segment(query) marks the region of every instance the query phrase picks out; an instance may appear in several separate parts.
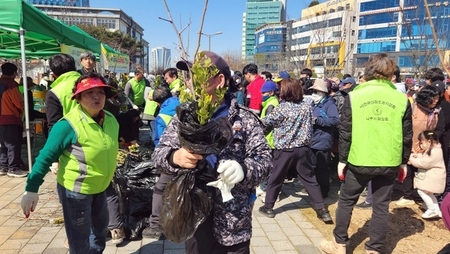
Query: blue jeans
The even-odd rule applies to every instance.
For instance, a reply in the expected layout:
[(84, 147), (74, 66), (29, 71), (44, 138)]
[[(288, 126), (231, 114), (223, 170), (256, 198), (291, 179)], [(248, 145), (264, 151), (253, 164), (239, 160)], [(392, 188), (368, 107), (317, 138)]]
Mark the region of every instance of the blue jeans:
[(106, 198), (106, 193), (102, 192), (98, 194), (88, 195), (73, 192), (58, 184), (57, 187), (58, 195), (63, 208), (63, 213), (66, 233), (70, 248), (70, 254), (88, 254), (102, 253), (105, 248), (106, 234), (106, 229), (108, 225), (109, 218), (108, 214)]

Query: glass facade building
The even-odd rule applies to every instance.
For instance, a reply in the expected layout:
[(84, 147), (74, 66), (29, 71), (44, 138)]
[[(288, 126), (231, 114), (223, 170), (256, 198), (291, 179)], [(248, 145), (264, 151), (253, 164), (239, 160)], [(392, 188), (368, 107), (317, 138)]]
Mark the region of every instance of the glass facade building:
[(157, 47), (151, 49), (152, 61), (151, 59), (152, 64), (151, 68), (154, 73), (158, 74), (162, 74), (163, 71), (171, 66), (171, 50), (167, 48), (163, 47)]
[(354, 56), (356, 68), (356, 72), (362, 72), (364, 63), (368, 61), (370, 55), (382, 52), (387, 53), (395, 60), (400, 68), (402, 73), (407, 76), (420, 76), (425, 70), (434, 67), (442, 68), (437, 52), (437, 46), (445, 52), (450, 46), (450, 35), (448, 31), (450, 20), (450, 7), (449, 2), (445, 2), (433, 0), (428, 0), (428, 7), (431, 13), (433, 26), (436, 34), (436, 41), (433, 37), (432, 29), (430, 25), (423, 0), (360, 0), (358, 6), (359, 10), (358, 39), (357, 49)]
[(63, 6), (84, 7), (89, 7), (89, 0), (28, 0), (26, 1), (34, 5), (44, 5)]
[(255, 53), (255, 32), (258, 27), (267, 23), (274, 23), (284, 21), (285, 17), (285, 0), (247, 0), (246, 7), (246, 11), (244, 15), (243, 22), (242, 55), (244, 59), (251, 59)]

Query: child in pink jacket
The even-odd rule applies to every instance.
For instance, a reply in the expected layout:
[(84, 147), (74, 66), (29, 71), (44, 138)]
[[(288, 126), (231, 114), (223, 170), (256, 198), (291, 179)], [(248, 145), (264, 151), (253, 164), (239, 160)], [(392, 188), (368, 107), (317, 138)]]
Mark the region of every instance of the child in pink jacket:
[(446, 172), (441, 145), (439, 143), (437, 135), (433, 131), (427, 130), (419, 134), (418, 138), (419, 142), (419, 146), (422, 152), (420, 153), (415, 153), (411, 154), (408, 164), (418, 168), (418, 172), (415, 173), (414, 186), (418, 189), (418, 193), (425, 203), (427, 208), (426, 212), (422, 216), (422, 218), (429, 219), (440, 218), (442, 215), (436, 198), (433, 194), (439, 194), (443, 193), (445, 186)]

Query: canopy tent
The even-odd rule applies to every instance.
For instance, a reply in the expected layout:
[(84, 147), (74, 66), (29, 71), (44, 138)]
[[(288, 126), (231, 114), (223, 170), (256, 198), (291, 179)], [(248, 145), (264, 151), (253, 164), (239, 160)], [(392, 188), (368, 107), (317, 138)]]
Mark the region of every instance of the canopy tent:
[[(61, 53), (60, 49), (59, 51), (39, 51), (37, 52), (25, 51), (26, 58), (29, 59), (35, 59), (42, 58), (46, 59), (54, 55)], [(20, 59), (22, 56), (22, 51), (19, 49), (0, 49), (0, 58), (13, 59)]]
[[(122, 53), (106, 44), (101, 43), (101, 50), (100, 59), (101, 67), (105, 70), (122, 73), (122, 72), (129, 73), (129, 55)], [(74, 25), (70, 27), (75, 30), (90, 36), (90, 35), (83, 30), (78, 27)]]
[(49, 51), (59, 51), (60, 44), (65, 44), (89, 50), (100, 54), (100, 42), (94, 38), (78, 31), (63, 23), (50, 17), (30, 4), (22, 0), (2, 0), (2, 7), (0, 11), (0, 49), (13, 49), (20, 50), (20, 39), (19, 32), (21, 28), (25, 30), (25, 49), (30, 52)]
[[(22, 0), (2, 0), (0, 11), (0, 50), (20, 50), (21, 54), (23, 74), (26, 69), (26, 52), (60, 51), (60, 45), (64, 44), (90, 50), (96, 53), (101, 53), (100, 42), (91, 37), (73, 30), (69, 26), (50, 17), (30, 4)], [(25, 123), (27, 136), (28, 158), (29, 168), (31, 172), (32, 161), (31, 154), (30, 126), (28, 110), (25, 110)], [(25, 108), (28, 108), (28, 93), (24, 93), (24, 98)], [(24, 90), (28, 90), (28, 84), (24, 78)]]

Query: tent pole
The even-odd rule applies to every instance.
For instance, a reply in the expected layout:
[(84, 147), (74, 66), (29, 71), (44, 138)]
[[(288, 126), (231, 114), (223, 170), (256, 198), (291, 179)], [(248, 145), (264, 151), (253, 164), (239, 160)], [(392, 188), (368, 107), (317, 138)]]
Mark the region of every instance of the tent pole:
[(28, 164), (29, 172), (31, 172), (32, 166), (32, 160), (31, 147), (30, 128), (29, 113), (28, 106), (29, 108), (28, 101), (28, 88), (26, 70), (26, 65), (25, 44), (25, 40), (24, 35), (25, 31), (21, 26), (19, 33), (20, 37), (20, 41), (22, 54), (21, 53), (22, 59), (22, 76), (24, 92), (24, 101), (25, 123), (25, 127), (26, 132), (27, 146)]

